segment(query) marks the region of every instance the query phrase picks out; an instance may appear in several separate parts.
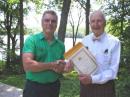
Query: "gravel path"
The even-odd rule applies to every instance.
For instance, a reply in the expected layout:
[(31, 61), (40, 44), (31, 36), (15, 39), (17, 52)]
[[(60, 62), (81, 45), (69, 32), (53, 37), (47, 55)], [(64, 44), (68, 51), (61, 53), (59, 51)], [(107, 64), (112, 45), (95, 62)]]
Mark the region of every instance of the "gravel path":
[(17, 88), (13, 86), (8, 85), (1, 83), (0, 84), (0, 97), (22, 97), (22, 89)]

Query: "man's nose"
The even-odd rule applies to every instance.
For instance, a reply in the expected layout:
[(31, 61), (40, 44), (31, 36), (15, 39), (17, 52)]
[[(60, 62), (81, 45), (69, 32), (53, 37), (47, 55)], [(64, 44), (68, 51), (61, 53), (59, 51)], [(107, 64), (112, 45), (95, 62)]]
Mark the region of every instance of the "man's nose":
[(98, 24), (97, 20), (96, 22), (95, 20), (94, 25), (97, 26)]
[(49, 24), (52, 24), (52, 20), (49, 20)]
[(49, 24), (55, 24), (56, 22), (56, 20), (49, 20)]

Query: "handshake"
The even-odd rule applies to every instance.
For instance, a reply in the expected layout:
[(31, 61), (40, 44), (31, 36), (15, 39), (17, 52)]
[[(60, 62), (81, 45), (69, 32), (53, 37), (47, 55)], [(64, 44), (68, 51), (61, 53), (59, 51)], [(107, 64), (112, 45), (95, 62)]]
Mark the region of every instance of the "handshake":
[(71, 61), (59, 60), (55, 61), (57, 62), (51, 62), (51, 66), (52, 68), (50, 69), (58, 73), (65, 73), (69, 72), (73, 69), (73, 65)]

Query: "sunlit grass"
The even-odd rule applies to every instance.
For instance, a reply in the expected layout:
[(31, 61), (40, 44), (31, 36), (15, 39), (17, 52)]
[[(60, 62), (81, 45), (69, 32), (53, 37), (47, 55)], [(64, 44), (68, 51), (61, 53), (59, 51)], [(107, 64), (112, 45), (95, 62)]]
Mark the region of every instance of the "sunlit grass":
[(0, 82), (2, 82), (6, 84), (7, 84), (18, 87), (19, 88), (23, 88), (23, 85), (25, 81), (25, 77), (22, 73), (22, 75), (0, 75)]
[[(61, 81), (61, 86), (60, 97), (79, 97), (79, 82), (77, 78), (77, 74), (75, 72), (71, 72), (71, 73), (64, 74), (64, 76), (60, 79)], [(25, 82), (25, 75), (21, 74), (23, 75), (0, 75), (0, 82), (2, 82), (6, 84), (10, 85), (23, 89)]]

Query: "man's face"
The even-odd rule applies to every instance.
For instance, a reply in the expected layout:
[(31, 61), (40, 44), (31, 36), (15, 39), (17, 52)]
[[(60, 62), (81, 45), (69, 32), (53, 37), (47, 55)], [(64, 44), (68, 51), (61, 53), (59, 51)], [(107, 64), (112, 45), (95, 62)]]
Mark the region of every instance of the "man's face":
[(45, 34), (49, 35), (53, 35), (56, 29), (57, 25), (57, 20), (56, 16), (48, 13), (46, 14), (45, 14), (42, 20), (42, 27)]
[(97, 36), (101, 35), (104, 31), (105, 23), (105, 21), (102, 15), (100, 15), (102, 14), (97, 12), (93, 14), (90, 18), (90, 24), (92, 32)]

